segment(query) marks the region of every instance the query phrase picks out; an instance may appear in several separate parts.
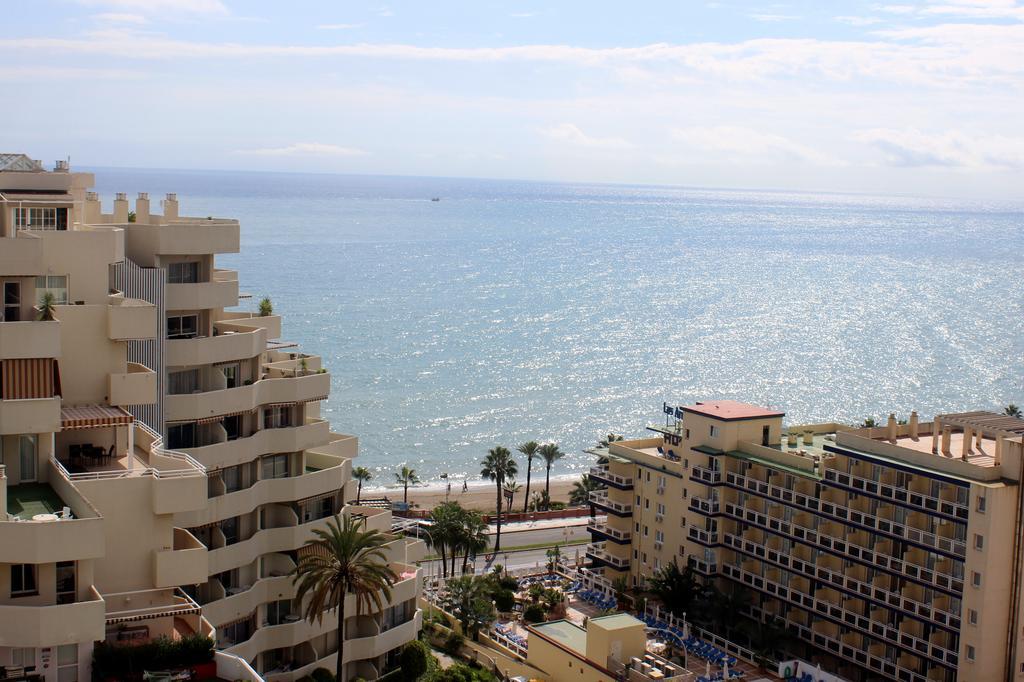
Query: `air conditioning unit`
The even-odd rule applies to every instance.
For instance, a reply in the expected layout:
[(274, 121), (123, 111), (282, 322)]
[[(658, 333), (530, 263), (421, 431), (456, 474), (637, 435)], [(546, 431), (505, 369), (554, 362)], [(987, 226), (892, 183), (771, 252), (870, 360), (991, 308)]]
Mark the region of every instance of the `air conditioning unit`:
[(655, 542), (654, 544), (654, 548), (657, 552), (658, 551), (662, 550), (663, 546), (663, 543), (659, 542)]
[(664, 494), (665, 490), (665, 487), (661, 486), (658, 486), (656, 490), (658, 495)]
[(940, 518), (939, 520), (939, 524), (940, 526), (944, 526), (948, 525), (949, 521), (948, 520), (944, 518)]
[(658, 513), (655, 517), (656, 522), (660, 523), (663, 522), (664, 518), (663, 515), (659, 514)]

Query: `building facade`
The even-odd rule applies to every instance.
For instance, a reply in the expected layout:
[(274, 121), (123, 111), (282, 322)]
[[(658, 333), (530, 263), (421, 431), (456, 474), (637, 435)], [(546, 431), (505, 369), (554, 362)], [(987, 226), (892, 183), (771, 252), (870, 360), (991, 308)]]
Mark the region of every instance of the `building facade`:
[(762, 621), (782, 619), (793, 638), (795, 653), (849, 679), (973, 681), (1024, 679), (1020, 590), (1024, 502), (1020, 491), (1024, 421), (988, 412), (940, 415), (924, 424), (914, 412), (904, 424), (891, 415), (886, 426), (860, 429), (833, 423), (783, 427), (784, 413), (732, 401), (710, 401), (687, 406), (664, 406), (665, 424), (652, 427), (654, 438), (615, 442), (595, 453), (606, 458), (590, 472), (608, 488), (592, 495), (592, 502), (607, 515), (590, 523), (593, 540), (586, 555), (605, 580), (625, 579), (637, 586), (670, 562), (691, 566), (697, 575), (728, 592), (742, 588), (749, 600), (746, 615)]
[[(333, 433), (318, 408), (330, 391), (330, 377), (317, 358), (280, 341), (281, 318), (226, 310), (239, 304), (237, 272), (215, 268), (215, 255), (239, 250), (239, 224), (235, 220), (179, 217), (176, 197), (168, 194), (158, 215), (142, 193), (131, 210), (124, 194), (116, 195), (111, 213), (103, 213), (89, 174), (71, 173), (62, 163), (51, 173), (25, 157), (0, 154), (0, 230), (0, 282), (5, 300), (0, 332), (0, 419), (6, 512), (0, 518), (0, 604), (0, 666), (31, 668), (48, 680), (87, 679), (93, 641), (127, 642), (193, 631), (216, 636), (218, 650), (246, 661), (267, 680), (292, 681), (322, 666), (333, 670), (338, 646), (337, 618), (328, 617), (314, 626), (302, 620), (289, 575), (306, 541), (335, 514), (360, 515), (371, 528), (391, 533), (390, 512), (347, 504), (354, 495), (350, 466), (359, 446), (355, 436)], [(346, 677), (377, 678), (392, 664), (401, 645), (415, 638), (422, 618), (416, 606), (421, 576), (414, 563), (424, 555), (424, 544), (391, 535), (387, 556), (400, 579), (381, 612), (356, 614), (354, 603), (346, 606)], [(54, 321), (36, 321), (36, 306), (47, 291), (55, 295)], [(73, 643), (77, 678), (70, 673)]]

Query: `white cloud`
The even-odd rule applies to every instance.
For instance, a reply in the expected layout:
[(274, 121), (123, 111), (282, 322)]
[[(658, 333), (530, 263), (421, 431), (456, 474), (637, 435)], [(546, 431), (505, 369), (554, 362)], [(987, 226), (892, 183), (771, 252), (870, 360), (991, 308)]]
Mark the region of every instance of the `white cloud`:
[(857, 27), (873, 25), (881, 22), (882, 21), (879, 17), (865, 16), (848, 16), (838, 16), (834, 17), (835, 21)]
[(768, 162), (783, 160), (793, 160), (824, 165), (834, 165), (836, 161), (811, 147), (779, 135), (755, 130), (747, 127), (721, 125), (723, 126), (701, 126), (672, 129), (671, 134), (672, 139), (694, 150), (722, 155), (728, 159), (758, 160)]
[(280, 157), (315, 156), (324, 157), (345, 157), (366, 156), (368, 152), (360, 149), (324, 143), (297, 143), (284, 147), (258, 148), (254, 149), (238, 150), (234, 153), (257, 156)]
[(146, 74), (142, 72), (120, 69), (31, 66), (0, 66), (0, 81), (8, 82), (35, 81), (74, 81), (115, 80), (136, 80), (145, 78)]
[(509, 17), (514, 18), (531, 18), (537, 15), (535, 12), (518, 12), (509, 14)]
[(359, 23), (334, 23), (332, 24), (320, 24), (315, 28), (322, 30), (347, 30), (360, 28), (366, 25), (365, 24)]
[(878, 11), (885, 12), (890, 14), (907, 15), (915, 13), (918, 9), (916, 6), (902, 4), (900, 5), (877, 5), (873, 7)]
[(148, 19), (144, 16), (139, 14), (123, 13), (99, 13), (92, 16), (95, 21), (102, 23), (120, 24), (144, 25), (149, 23)]
[(539, 131), (548, 138), (587, 148), (605, 150), (620, 150), (633, 148), (633, 144), (624, 139), (615, 137), (593, 137), (586, 134), (577, 126), (571, 123), (564, 123)]
[(760, 22), (773, 23), (798, 20), (800, 17), (789, 15), (766, 13), (756, 13), (754, 14), (748, 14), (749, 18)]
[(968, 134), (957, 130), (929, 134), (916, 129), (893, 129), (877, 128), (859, 132), (854, 136), (856, 140), (867, 144), (882, 152), (886, 165), (905, 167), (937, 167), (979, 169), (1024, 169), (1024, 137), (1012, 137)]
[(102, 6), (150, 14), (171, 13), (177, 14), (228, 15), (228, 10), (221, 0), (77, 0), (82, 4), (90, 6)]

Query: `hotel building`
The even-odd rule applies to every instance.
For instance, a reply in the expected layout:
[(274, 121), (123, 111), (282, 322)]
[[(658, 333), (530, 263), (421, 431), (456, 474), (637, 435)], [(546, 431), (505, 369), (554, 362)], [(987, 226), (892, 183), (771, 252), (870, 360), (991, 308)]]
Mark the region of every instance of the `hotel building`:
[(1021, 494), (1024, 421), (989, 412), (938, 415), (926, 424), (913, 412), (904, 424), (891, 415), (882, 427), (853, 428), (835, 423), (785, 427), (783, 412), (731, 401), (710, 401), (682, 407), (665, 407), (665, 425), (649, 427), (655, 437), (614, 443), (593, 453), (606, 457), (590, 474), (608, 485), (590, 499), (605, 515), (589, 525), (594, 540), (586, 553), (596, 571), (609, 581), (623, 577), (637, 586), (670, 562), (692, 566), (698, 576), (727, 592), (742, 588), (750, 597), (746, 615), (759, 620), (782, 619), (792, 636), (787, 646), (796, 656), (815, 660), (825, 669), (854, 680), (973, 681), (1024, 679), (1024, 628), (1021, 593), (1024, 498)]
[[(237, 272), (215, 268), (215, 255), (239, 251), (239, 224), (235, 220), (180, 217), (175, 195), (165, 197), (162, 214), (151, 211), (148, 196), (140, 194), (131, 213), (125, 194), (116, 195), (111, 213), (103, 213), (89, 174), (71, 173), (64, 163), (51, 172), (22, 155), (0, 155), (0, 282), (5, 300), (0, 323), (0, 441), (3, 459), (0, 512), (0, 667), (26, 670), (47, 680), (87, 679), (94, 641), (141, 642), (157, 636), (201, 632), (216, 637), (220, 660), (246, 661), (267, 680), (292, 681), (321, 666), (333, 670), (338, 646), (336, 618), (312, 625), (303, 620), (288, 573), (298, 561), (304, 543), (336, 513), (362, 516), (370, 528), (391, 533), (391, 512), (346, 504), (355, 495), (350, 466), (359, 446), (356, 437), (332, 432), (317, 406), (329, 394), (330, 378), (318, 358), (280, 341), (281, 318), (225, 310), (239, 304)], [(421, 576), (414, 563), (424, 555), (424, 544), (391, 535), (387, 557), (400, 578), (382, 611), (356, 614), (354, 602), (346, 605), (346, 676), (374, 679), (391, 667), (402, 645), (415, 638), (422, 618), (416, 606)], [(36, 306), (48, 290), (56, 298), (55, 321), (36, 321)]]

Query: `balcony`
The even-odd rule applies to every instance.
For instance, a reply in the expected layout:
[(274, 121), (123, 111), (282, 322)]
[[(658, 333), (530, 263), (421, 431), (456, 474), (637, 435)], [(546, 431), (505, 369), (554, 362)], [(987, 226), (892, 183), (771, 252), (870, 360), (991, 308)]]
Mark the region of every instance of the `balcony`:
[(330, 426), (327, 421), (316, 419), (299, 426), (258, 430), (250, 436), (199, 447), (182, 449), (187, 453), (211, 469), (231, 466), (251, 461), (262, 454), (303, 451), (325, 445), (331, 437)]
[(113, 373), (108, 376), (108, 388), (109, 404), (117, 406), (144, 405), (155, 403), (157, 398), (156, 391), (156, 372), (139, 363), (129, 362), (125, 373)]
[(693, 570), (705, 576), (712, 577), (718, 575), (718, 566), (716, 561), (710, 561), (698, 558), (691, 555), (688, 560), (688, 564), (693, 568)]
[(598, 565), (605, 566), (619, 571), (628, 570), (630, 563), (629, 557), (622, 557), (611, 554), (606, 550), (606, 546), (604, 542), (592, 543), (586, 548), (586, 556)]
[(719, 515), (721, 512), (720, 504), (717, 498), (708, 498), (690, 497), (689, 510), (707, 516)]
[(716, 485), (721, 484), (723, 479), (721, 471), (709, 469), (704, 467), (694, 466), (691, 470), (690, 480), (708, 485)]
[(193, 585), (206, 582), (208, 575), (208, 549), (190, 533), (182, 528), (173, 528), (173, 547), (155, 551), (154, 574), (154, 585), (158, 587), (174, 587), (180, 585)]
[(165, 308), (170, 311), (182, 310), (222, 309), (238, 305), (239, 288), (237, 271), (215, 269), (211, 280), (207, 282), (183, 283), (167, 284), (166, 289)]
[(257, 357), (266, 349), (267, 330), (258, 328), (245, 331), (226, 330), (211, 337), (199, 337), (180, 339), (168, 339), (165, 344), (166, 365), (170, 367), (203, 365)]
[(286, 503), (336, 491), (344, 485), (350, 465), (350, 460), (334, 456), (309, 453), (307, 457), (307, 467), (316, 469), (291, 477), (260, 480), (249, 487), (209, 499), (204, 508), (178, 516), (176, 521), (190, 528), (204, 524), (250, 513), (260, 505), (272, 503)]
[(138, 299), (125, 298), (118, 294), (108, 296), (108, 338), (117, 341), (151, 339), (158, 337), (157, 311), (156, 306), (146, 301)]
[[(251, 563), (255, 558), (265, 554), (290, 551), (299, 548), (311, 537), (313, 529), (326, 529), (328, 521), (333, 517), (328, 517), (312, 520), (305, 523), (258, 530), (245, 540), (209, 551), (209, 574), (216, 574)], [(296, 521), (298, 516), (293, 514)]]
[(713, 547), (719, 545), (719, 536), (717, 532), (713, 532), (698, 528), (692, 525), (688, 527), (687, 538), (692, 541), (708, 547)]
[(874, 481), (826, 467), (824, 471), (824, 480), (836, 486), (855, 493), (868, 495), (932, 514), (941, 514), (951, 519), (966, 521), (969, 516), (969, 508), (964, 505), (934, 497), (930, 495), (883, 482)]
[(610, 527), (607, 523), (592, 519), (588, 522), (587, 529), (593, 536), (597, 536), (617, 544), (630, 544), (631, 540), (631, 532), (627, 530), (622, 530)]
[[(179, 588), (165, 588), (113, 593), (106, 593), (102, 595), (106, 605), (105, 619), (108, 639), (120, 638), (119, 630), (127, 623), (144, 624), (148, 627), (147, 638), (154, 639), (160, 636), (172, 637), (183, 634), (202, 633), (212, 629), (201, 615), (201, 607), (187, 594)], [(188, 630), (182, 630), (183, 624)]]
[(21, 399), (0, 400), (0, 434), (50, 433), (59, 431), (61, 427), (60, 407), (62, 400), (58, 397), (51, 398)]
[(93, 587), (87, 599), (68, 604), (33, 606), (0, 605), (0, 641), (6, 647), (42, 648), (63, 644), (88, 643), (105, 638), (104, 618), (105, 614), (105, 602)]
[(607, 491), (592, 491), (589, 497), (591, 504), (616, 516), (627, 517), (632, 515), (632, 505), (610, 500)]
[[(6, 499), (6, 508), (0, 522), (0, 563), (20, 564), (25, 563), (39, 564), (70, 560), (98, 559), (104, 556), (105, 540), (102, 520), (98, 512), (75, 487), (51, 471), (46, 473), (51, 483), (25, 483), (8, 487), (4, 467), (0, 465), (0, 485), (3, 489), (0, 499)], [(59, 518), (66, 506), (74, 517), (70, 519)]]
[(240, 244), (240, 228), (237, 220), (214, 218), (198, 218), (180, 217), (163, 224), (152, 224), (134, 223), (121, 226), (130, 234), (125, 237), (130, 249), (133, 243), (139, 243), (139, 250), (158, 255), (207, 255), (225, 253), (238, 253)]
[(218, 415), (251, 411), (260, 406), (276, 403), (299, 403), (325, 399), (330, 391), (330, 374), (320, 373), (291, 378), (263, 379), (247, 385), (224, 389), (183, 395), (169, 395), (165, 397), (165, 413), (167, 421), (187, 421), (207, 418)]
[(607, 465), (603, 466), (592, 466), (589, 473), (590, 478), (597, 480), (620, 490), (633, 490), (633, 478), (619, 475), (619, 474), (610, 473)]
[(59, 358), (61, 354), (60, 325), (59, 321), (26, 321), (22, 322), (0, 322), (0, 359), (53, 358)]

